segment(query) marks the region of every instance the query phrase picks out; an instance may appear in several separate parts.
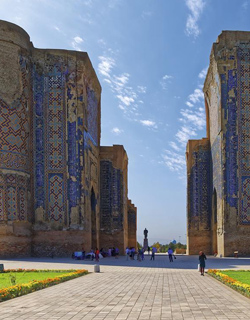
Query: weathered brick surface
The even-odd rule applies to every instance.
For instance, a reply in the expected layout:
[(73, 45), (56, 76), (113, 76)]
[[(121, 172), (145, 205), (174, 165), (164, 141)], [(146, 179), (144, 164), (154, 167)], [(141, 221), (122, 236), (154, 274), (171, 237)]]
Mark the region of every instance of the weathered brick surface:
[[(109, 231), (123, 231), (121, 246), (123, 251), (128, 239), (127, 202), (127, 156), (123, 146), (113, 146), (111, 160), (113, 171), (111, 176), (113, 193), (111, 204), (112, 215), (100, 220), (100, 202), (107, 197), (106, 188), (100, 188), (100, 143), (101, 121), (101, 87), (87, 53), (52, 49), (36, 49), (30, 41), (28, 34), (18, 26), (4, 21), (0, 21), (0, 107), (1, 111), (0, 130), (0, 242), (4, 244), (0, 250), (0, 255), (27, 255), (31, 253), (37, 256), (49, 255), (64, 256), (84, 246), (86, 251), (101, 246), (99, 230), (101, 224), (110, 225)], [(19, 243), (19, 249), (14, 243)]]
[[(250, 146), (249, 139), (250, 121), (249, 86), (250, 76), (249, 72), (250, 58), (250, 32), (232, 31), (223, 31), (213, 45), (210, 57), (210, 63), (203, 90), (204, 91), (207, 126), (207, 138), (200, 140), (189, 140), (187, 148), (188, 198), (187, 205), (188, 227), (188, 252), (192, 254), (205, 247), (208, 253), (217, 253), (223, 256), (233, 256), (236, 250), (242, 255), (250, 255), (250, 222), (249, 199), (250, 171)], [(208, 144), (205, 152), (201, 147), (204, 143)]]

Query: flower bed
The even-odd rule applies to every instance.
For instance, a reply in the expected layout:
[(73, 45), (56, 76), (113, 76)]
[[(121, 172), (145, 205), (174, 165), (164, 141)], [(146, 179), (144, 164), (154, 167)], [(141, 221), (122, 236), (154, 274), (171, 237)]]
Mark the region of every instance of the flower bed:
[(88, 271), (86, 270), (45, 270), (25, 269), (8, 269), (10, 270), (5, 270), (4, 273), (27, 272), (44, 272), (44, 273), (49, 271), (58, 272), (67, 272), (62, 275), (58, 275), (57, 277), (51, 278), (45, 279), (47, 280), (37, 281), (36, 280), (23, 284), (19, 284), (2, 289), (0, 289), (0, 302), (17, 297), (23, 295), (60, 283), (69, 280), (82, 276), (88, 273)]
[(214, 269), (209, 269), (208, 272), (208, 274), (225, 284), (237, 291), (244, 295), (248, 297), (250, 297), (250, 285), (243, 283), (232, 278), (227, 275), (223, 274), (223, 271)]

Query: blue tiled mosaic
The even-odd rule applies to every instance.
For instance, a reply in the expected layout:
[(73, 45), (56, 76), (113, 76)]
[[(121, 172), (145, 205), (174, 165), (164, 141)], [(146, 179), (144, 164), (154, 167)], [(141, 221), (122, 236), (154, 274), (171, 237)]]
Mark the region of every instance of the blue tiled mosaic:
[(250, 90), (249, 86), (250, 82), (250, 46), (242, 44), (238, 49), (238, 54), (237, 58), (238, 64), (238, 94), (238, 108), (239, 112), (238, 119), (239, 123), (238, 127), (239, 135), (239, 181), (240, 181), (239, 196), (240, 202), (239, 200), (240, 222), (242, 224), (250, 224), (250, 207), (249, 203), (250, 197), (249, 198), (250, 182), (250, 106)]
[(109, 231), (113, 229), (118, 229), (118, 230), (123, 228), (123, 179), (122, 175), (121, 170), (114, 168), (111, 161), (105, 160), (101, 160), (100, 165), (100, 185), (102, 192), (101, 191), (100, 208), (100, 214), (101, 226), (104, 230)]
[(210, 150), (205, 149), (200, 146), (199, 150), (192, 153), (193, 163), (194, 161), (193, 167), (192, 165), (189, 181), (189, 195), (190, 211), (191, 215), (188, 219), (192, 219), (192, 217), (200, 217), (199, 221), (200, 221), (205, 229), (210, 229), (211, 201), (211, 192), (210, 163), (210, 159), (211, 155)]

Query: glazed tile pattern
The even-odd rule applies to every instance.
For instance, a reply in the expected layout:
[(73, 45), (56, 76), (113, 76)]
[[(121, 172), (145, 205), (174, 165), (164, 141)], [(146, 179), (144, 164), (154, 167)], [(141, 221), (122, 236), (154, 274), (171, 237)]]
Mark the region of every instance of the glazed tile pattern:
[(199, 222), (202, 223), (203, 228), (210, 229), (210, 217), (211, 207), (210, 201), (211, 197), (210, 174), (210, 150), (200, 147), (198, 151), (192, 153), (194, 163), (192, 167), (189, 182), (189, 196), (190, 206), (189, 225), (193, 217), (199, 217)]
[(29, 170), (29, 131), (28, 112), (27, 108), (28, 102), (28, 82), (26, 69), (28, 68), (27, 63), (24, 57), (20, 56), (19, 59), (20, 70), (23, 90), (20, 97), (15, 100), (8, 106), (0, 96), (0, 168), (3, 169), (12, 169), (17, 171), (28, 172)]
[(95, 92), (89, 88), (87, 88), (87, 97), (88, 101), (87, 114), (87, 125), (88, 129), (91, 139), (95, 146), (99, 145), (98, 144), (98, 137), (97, 139), (98, 133), (98, 127), (97, 129), (98, 121), (98, 104), (97, 100), (95, 96)]
[(25, 176), (21, 176), (18, 174), (1, 174), (0, 177), (0, 221), (7, 220), (18, 220), (23, 221), (28, 219), (29, 208), (27, 198), (28, 200), (29, 183), (29, 179)]
[(29, 113), (29, 89), (28, 85), (29, 77), (29, 66), (28, 61), (24, 56), (20, 55), (19, 58), (19, 71), (21, 80), (22, 90), (19, 97), (8, 105), (3, 99), (0, 99), (0, 169), (17, 173), (15, 174), (1, 174), (0, 181), (0, 220), (25, 220), (28, 216), (28, 191), (31, 188), (27, 185), (28, 175), (30, 168), (29, 146), (30, 136), (30, 129), (28, 111)]
[(212, 190), (216, 189), (216, 193), (220, 200), (221, 198), (222, 200), (223, 181), (222, 168), (222, 161), (221, 146), (222, 144), (221, 139), (221, 135), (218, 135), (212, 146), (211, 151), (212, 160), (213, 180), (213, 186), (211, 186)]
[(239, 95), (238, 100), (240, 108), (239, 123), (239, 177), (240, 183), (239, 198), (240, 224), (250, 224), (250, 157), (250, 107), (249, 109), (250, 101), (250, 45), (241, 45), (238, 51), (238, 63), (239, 87), (238, 86)]
[[(189, 220), (189, 233), (195, 236), (198, 229), (194, 227), (201, 222), (203, 218), (197, 218), (201, 212), (198, 203), (204, 200), (204, 208), (208, 202), (208, 223), (210, 215), (213, 218), (209, 224), (212, 232), (206, 235), (206, 240), (200, 232), (199, 236), (204, 242), (200, 245), (206, 245), (206, 249), (224, 255), (233, 255), (234, 250), (239, 251), (243, 255), (250, 255), (249, 247), (250, 235), (249, 231), (250, 223), (250, 33), (238, 31), (223, 31), (213, 46), (210, 58), (210, 64), (204, 86), (204, 90), (206, 101), (206, 110), (209, 139), (211, 146), (211, 167), (212, 171), (207, 183), (211, 191), (203, 198), (197, 181), (203, 180), (198, 171), (199, 166), (198, 155), (193, 155), (194, 161), (188, 161), (188, 172), (192, 173), (188, 181), (188, 206), (189, 210), (188, 217), (194, 217)], [(213, 204), (211, 194), (217, 195)], [(189, 147), (189, 153), (195, 144), (191, 143)], [(192, 250), (195, 252), (194, 240)], [(197, 144), (202, 144), (198, 139)]]
[[(225, 180), (225, 188), (227, 201), (231, 207), (234, 207), (237, 211), (238, 207), (238, 176), (237, 172), (238, 166), (238, 146), (237, 123), (237, 99), (236, 101), (237, 93), (237, 73), (235, 69), (227, 71), (227, 81), (225, 73), (221, 75), (222, 99), (222, 107), (224, 110), (224, 117), (227, 121), (226, 126), (226, 130), (224, 134), (224, 137), (226, 145), (226, 165)], [(222, 171), (222, 169), (219, 170)]]
[(121, 170), (114, 168), (111, 161), (101, 160), (100, 167), (100, 186), (102, 191), (101, 195), (100, 204), (100, 212), (101, 228), (107, 230), (118, 229), (122, 229), (123, 225), (123, 196), (124, 190), (122, 181), (123, 181)]
[(35, 153), (34, 157), (35, 177), (35, 190), (36, 198), (35, 208), (42, 207), (46, 212), (47, 218), (51, 221), (64, 222), (64, 215), (66, 211), (66, 199), (65, 195), (67, 191), (66, 164), (66, 153), (65, 149), (66, 141), (66, 121), (65, 117), (66, 111), (64, 97), (65, 87), (64, 64), (51, 55), (47, 59), (43, 74), (39, 76), (35, 65), (33, 74), (34, 110), (34, 137)]

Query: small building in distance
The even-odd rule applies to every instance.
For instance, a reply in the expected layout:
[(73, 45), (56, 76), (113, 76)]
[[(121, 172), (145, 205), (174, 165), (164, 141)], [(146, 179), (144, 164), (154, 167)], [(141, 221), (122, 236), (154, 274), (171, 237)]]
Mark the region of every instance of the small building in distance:
[[(0, 228), (0, 257), (37, 256), (70, 256), (72, 252), (99, 248), (118, 247), (122, 254), (128, 245), (128, 203), (127, 176), (128, 160), (124, 146), (100, 147), (101, 121), (101, 87), (87, 53), (75, 51), (48, 49), (37, 49), (33, 45), (28, 34), (17, 25), (4, 21), (0, 21)], [(105, 175), (106, 166), (110, 166), (110, 171)], [(111, 206), (107, 212), (107, 203)], [(134, 224), (131, 229), (137, 229)]]
[(234, 31), (223, 31), (213, 45), (210, 57), (210, 63), (203, 89), (205, 100), (207, 131), (207, 137), (200, 140), (188, 140), (186, 156), (187, 164), (187, 253), (196, 255), (201, 250), (208, 254), (217, 254), (221, 256), (233, 256), (235, 251), (243, 256), (250, 255), (250, 126), (250, 32)]

